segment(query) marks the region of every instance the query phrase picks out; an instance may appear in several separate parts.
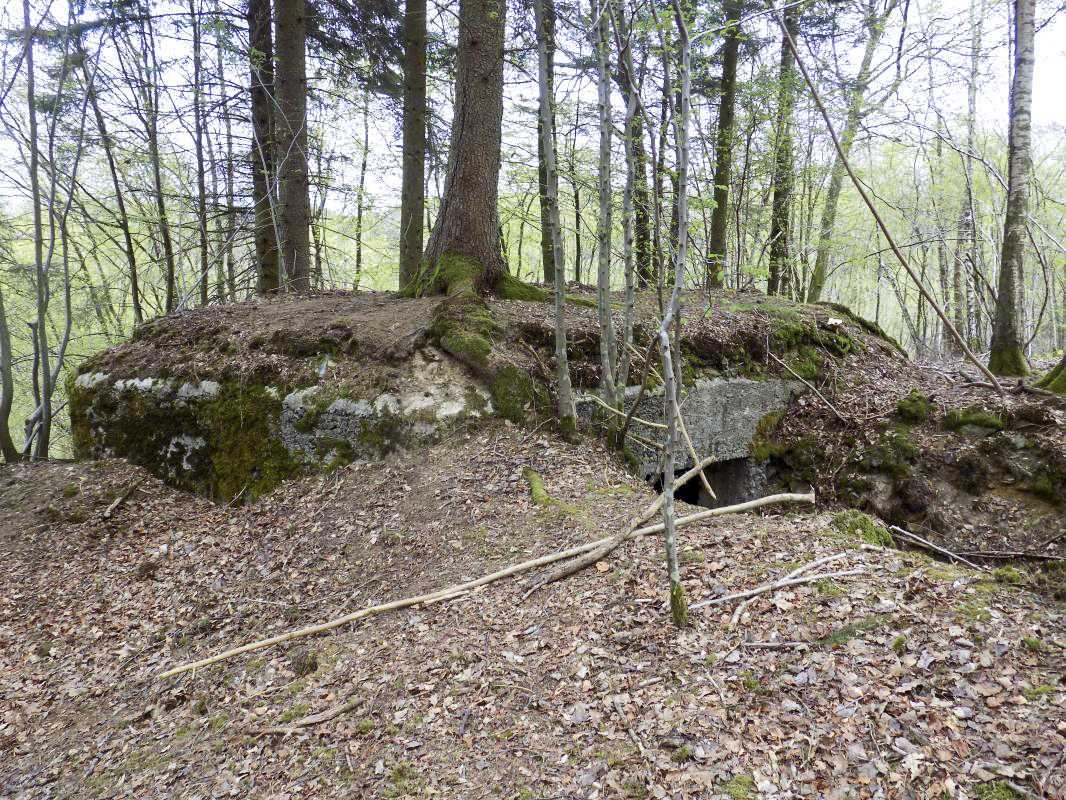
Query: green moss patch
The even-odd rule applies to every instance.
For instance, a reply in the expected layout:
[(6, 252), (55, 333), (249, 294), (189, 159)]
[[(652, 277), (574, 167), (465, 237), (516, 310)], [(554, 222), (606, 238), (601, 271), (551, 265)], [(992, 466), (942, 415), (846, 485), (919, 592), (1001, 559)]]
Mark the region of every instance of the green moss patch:
[(1066, 359), (1064, 359), (1044, 376), (1036, 382), (1036, 386), (1058, 394), (1066, 394)]
[(957, 431), (966, 426), (972, 426), (994, 430), (1002, 430), (1005, 426), (1000, 416), (977, 405), (973, 405), (962, 409), (954, 409), (947, 412), (942, 423), (946, 430)]
[(845, 535), (857, 535), (868, 543), (883, 547), (895, 547), (895, 542), (890, 532), (883, 526), (874, 521), (872, 517), (860, 511), (853, 509), (848, 509), (834, 515), (831, 522), (832, 528)]
[(897, 416), (905, 422), (913, 424), (921, 424), (927, 420), (932, 410), (932, 404), (928, 397), (915, 388), (897, 404)]

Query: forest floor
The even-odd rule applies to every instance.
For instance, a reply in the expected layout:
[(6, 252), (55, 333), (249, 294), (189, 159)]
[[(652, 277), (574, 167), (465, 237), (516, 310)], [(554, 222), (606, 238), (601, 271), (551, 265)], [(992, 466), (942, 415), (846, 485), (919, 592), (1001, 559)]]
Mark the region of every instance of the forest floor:
[[(733, 603), (694, 609), (683, 631), (669, 625), (662, 541), (653, 536), (635, 540), (593, 568), (522, 598), (535, 573), (437, 604), (379, 616), (316, 638), (298, 640), (166, 680), (155, 677), (172, 666), (376, 603), (438, 588), (620, 529), (653, 495), (594, 440), (568, 446), (541, 429), (530, 432), (500, 423), (456, 436), (425, 452), (294, 480), (247, 508), (229, 508), (177, 491), (124, 462), (11, 465), (0, 472), (0, 795), (15, 798), (89, 797), (678, 798), (886, 797), (947, 798), (1066, 797), (1066, 607), (1030, 586), (1025, 569), (973, 570), (870, 544), (830, 513), (791, 508), (711, 520), (682, 530), (683, 583), (690, 603), (755, 587), (822, 556), (840, 556), (831, 569), (861, 572), (767, 593), (737, 612)], [(535, 504), (523, 476), (526, 466), (542, 474), (551, 503)]]

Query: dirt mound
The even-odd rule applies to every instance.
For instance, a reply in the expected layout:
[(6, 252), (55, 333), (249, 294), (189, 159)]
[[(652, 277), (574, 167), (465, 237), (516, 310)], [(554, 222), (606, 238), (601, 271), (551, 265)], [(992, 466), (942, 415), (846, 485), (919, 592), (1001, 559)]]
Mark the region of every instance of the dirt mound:
[[(824, 514), (729, 518), (683, 530), (684, 585), (691, 603), (755, 586), (821, 556), (838, 556), (833, 568), (854, 573), (764, 596), (734, 615), (735, 604), (692, 611), (692, 627), (678, 632), (668, 626), (661, 544), (655, 536), (639, 540), (587, 572), (523, 598), (525, 582), (500, 582), (468, 596), (265, 651), (161, 683), (152, 676), (169, 666), (377, 602), (436, 587), (615, 531), (650, 495), (593, 442), (571, 447), (546, 434), (496, 424), (472, 436), (460, 435), (410, 460), (393, 459), (290, 482), (253, 506), (228, 509), (171, 489), (139, 471), (114, 464), (36, 465), (0, 471), (5, 500), (22, 496), (26, 511), (8, 510), (8, 528), (43, 521), (33, 509), (59, 502), (67, 484), (78, 484), (78, 497), (99, 497), (84, 520), (55, 521), (19, 547), (0, 549), (0, 794), (18, 797), (520, 797), (811, 796), (930, 796), (1010, 790), (1011, 783), (1039, 796), (1063, 797), (1065, 623), (1061, 612), (1007, 574), (979, 573), (872, 546)], [(539, 471), (549, 498), (533, 503), (522, 469)], [(102, 500), (140, 480), (108, 518)]]

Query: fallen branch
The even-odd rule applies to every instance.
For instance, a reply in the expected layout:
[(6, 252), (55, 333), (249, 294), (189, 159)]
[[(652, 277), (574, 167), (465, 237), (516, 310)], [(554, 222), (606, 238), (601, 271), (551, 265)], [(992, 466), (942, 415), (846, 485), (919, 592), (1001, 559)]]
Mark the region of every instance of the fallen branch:
[(1062, 556), (1022, 551), (1007, 551), (991, 550), (989, 551), (962, 551), (959, 555), (971, 558), (984, 558), (998, 560), (1026, 559), (1050, 561), (1066, 562), (1066, 557)]
[(977, 570), (984, 570), (984, 567), (968, 560), (960, 555), (930, 542), (922, 537), (893, 525), (888, 527), (892, 534), (901, 536), (910, 543), (915, 545), (923, 549), (927, 549), (945, 556), (957, 561)]
[(360, 699), (352, 699), (344, 703), (318, 713), (309, 715), (286, 726), (272, 727), (258, 731), (258, 735), (290, 735), (296, 733), (301, 729), (326, 722), (360, 707), (364, 701)]
[[(661, 495), (620, 533), (603, 540), (600, 546), (561, 568), (533, 586), (523, 595), (524, 599), (541, 587), (568, 577), (598, 562), (622, 544), (636, 537), (663, 531), (665, 527), (663, 523), (638, 528), (661, 510), (664, 497)], [(777, 494), (740, 504), (695, 513), (675, 520), (675, 527), (679, 528), (708, 518), (741, 512), (777, 503), (793, 502), (814, 503), (814, 494)], [(675, 480), (674, 486), (682, 485), (712, 461), (707, 458)]]
[(719, 598), (714, 598), (689, 606), (690, 610), (721, 604), (728, 602), (749, 598), (782, 588), (812, 582), (819, 580), (863, 574), (866, 572), (861, 569), (849, 570), (818, 574), (796, 578), (789, 580), (784, 579), (758, 587), (750, 590)]
[[(277, 644), (326, 632), (362, 619), (395, 610), (453, 599), (481, 587), (506, 578), (563, 560), (591, 553), (595, 558), (587, 562), (588, 556), (578, 559), (562, 571), (537, 584), (526, 595), (546, 584), (570, 575), (602, 558), (601, 552), (610, 552), (625, 541), (636, 536), (661, 530), (661, 526), (638, 529), (639, 525), (651, 518), (661, 507), (661, 496), (632, 521), (623, 533), (590, 542), (510, 566), (479, 578), (434, 592), (368, 607), (333, 620), (253, 642), (210, 657), (178, 666), (161, 673), (157, 677), (166, 678), (223, 661), (238, 655), (270, 647)], [(774, 495), (734, 506), (724, 507), (678, 519), (676, 524), (680, 526), (712, 516), (736, 513), (780, 502), (814, 502), (814, 495)], [(692, 473), (712, 462), (708, 459), (677, 479), (683, 483), (692, 477)]]
[(144, 481), (147, 477), (143, 476), (130, 484), (107, 508), (103, 513), (102, 518), (109, 519), (114, 511), (128, 499), (132, 494)]
[(847, 421), (844, 417), (822, 393), (812, 384), (806, 380), (797, 373), (783, 361), (774, 354), (768, 351), (768, 355), (802, 383), (814, 392), (818, 397), (839, 420), (846, 423)]
[(649, 427), (665, 430), (667, 426), (664, 424), (646, 420), (635, 416), (630, 417), (626, 414), (604, 402), (604, 401), (594, 394), (588, 394), (584, 396), (591, 399), (607, 411), (623, 418), (623, 419), (630, 418), (639, 424)]
[[(847, 553), (842, 553), (835, 555), (827, 556), (808, 563), (788, 573), (779, 580), (789, 580), (797, 577), (803, 573), (845, 557)], [(751, 603), (755, 597), (750, 597), (739, 605), (734, 612), (730, 621), (731, 628), (736, 625), (744, 611)]]

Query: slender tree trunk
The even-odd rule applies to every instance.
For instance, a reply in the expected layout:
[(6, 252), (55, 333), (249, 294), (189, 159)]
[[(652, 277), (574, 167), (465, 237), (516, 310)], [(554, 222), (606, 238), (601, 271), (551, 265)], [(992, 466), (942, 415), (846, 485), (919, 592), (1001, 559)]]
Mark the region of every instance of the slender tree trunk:
[(12, 371), (12, 354), (10, 336), (2, 290), (0, 288), (0, 453), (6, 463), (11, 463), (20, 459), (20, 455), (14, 444), (10, 431), (10, 418), (14, 397), (14, 385)]
[(257, 272), (257, 293), (264, 294), (279, 292), (281, 284), (278, 244), (275, 192), (271, 188), (275, 178), (274, 153), (274, 60), (270, 0), (248, 0), (247, 17), (249, 32), (250, 98), (252, 125), (252, 196), (254, 211), (254, 236)]
[[(772, 209), (769, 252), (770, 268), (767, 292), (771, 294), (789, 295), (790, 229), (790, 218), (794, 177), (792, 120), (796, 94), (795, 63), (786, 38), (783, 38), (780, 58), (777, 114), (778, 118), (774, 160)], [(787, 32), (795, 39), (797, 32), (796, 20), (794, 7), (786, 7), (784, 16)]]
[[(225, 154), (225, 180), (226, 202), (225, 225), (224, 230), (220, 222), (220, 233), (222, 240), (223, 256), (225, 263), (224, 277), (226, 289), (225, 298), (232, 302), (236, 297), (236, 280), (233, 255), (236, 226), (235, 195), (235, 160), (231, 110), (229, 103), (229, 89), (225, 75), (223, 52), (225, 43), (223, 27), (219, 24), (216, 28), (216, 68), (220, 85), (221, 111), (224, 123), (226, 149)], [(214, 10), (217, 19), (221, 19), (221, 10), (217, 1)]]
[[(34, 49), (36, 29), (32, 26), (29, 0), (23, 0), (23, 10), (28, 129), (29, 169), (33, 226), (33, 254), (36, 289), (37, 321), (31, 324), (35, 355), (33, 364), (35, 397), (37, 412), (36, 453), (38, 457), (47, 456), (51, 424), (51, 396), (50, 373), (48, 362), (47, 314), (49, 283), (44, 257), (43, 240), (42, 202), (39, 178), (39, 153), (36, 99)], [(26, 448), (34, 439), (33, 421), (28, 421)]]
[(727, 29), (723, 46), (722, 65), (722, 78), (715, 152), (714, 187), (713, 191), (714, 205), (711, 221), (710, 241), (706, 261), (706, 284), (708, 288), (723, 288), (727, 264), (727, 228), (729, 216), (729, 195), (733, 157), (733, 149), (737, 70), (742, 33), (740, 28), (741, 6), (739, 0), (727, 0), (725, 7)]
[(630, 352), (633, 340), (635, 295), (639, 254), (634, 252), (634, 231), (636, 219), (635, 198), (638, 193), (638, 163), (637, 152), (643, 129), (638, 86), (636, 82), (633, 57), (633, 27), (625, 21), (616, 2), (611, 8), (618, 54), (618, 81), (626, 100), (624, 145), (626, 168), (626, 178), (624, 186), (622, 216), (625, 290), (623, 318), (622, 342), (618, 349), (618, 358), (615, 384), (621, 400), (628, 382), (631, 359)]
[(308, 170), (306, 50), (306, 0), (274, 0), (277, 60), (275, 78), (276, 119), (275, 126), (280, 214), (279, 252), (285, 275), (285, 285), (291, 290), (304, 293), (310, 289), (310, 208)]
[(611, 146), (611, 131), (612, 127), (608, 54), (609, 44), (608, 12), (606, 3), (592, 1), (592, 13), (597, 15), (593, 21), (595, 28), (599, 121), (598, 193), (599, 209), (597, 232), (598, 269), (597, 274), (597, 299), (600, 335), (600, 384), (604, 402), (614, 406), (618, 401), (614, 379), (616, 359), (613, 322), (610, 303), (610, 276), (612, 236)]
[(143, 321), (143, 313), (141, 304), (136, 255), (122, 186), (116, 165), (111, 140), (87, 65), (85, 52), (79, 52), (82, 72), (86, 85), (86, 90), (93, 112), (115, 194), (117, 220), (123, 236), (123, 250), (127, 260), (134, 324), (139, 326)]
[(142, 59), (146, 66), (141, 66), (141, 74), (144, 81), (142, 101), (145, 109), (146, 139), (151, 167), (156, 215), (163, 255), (165, 278), (165, 311), (169, 313), (175, 310), (177, 302), (176, 262), (165, 201), (158, 130), (159, 110), (159, 71), (155, 47), (155, 39), (150, 16), (140, 22), (139, 31)]
[(197, 217), (199, 240), (199, 268), (200, 306), (207, 306), (209, 299), (209, 263), (206, 174), (203, 137), (204, 133), (202, 85), (201, 30), (199, 15), (196, 5), (196, 0), (189, 0), (189, 10), (193, 49), (193, 98), (194, 140), (197, 181)]
[(1015, 37), (1014, 74), (1011, 89), (1010, 120), (1008, 147), (1008, 192), (994, 325), (991, 342), (989, 370), (998, 375), (1024, 375), (1029, 372), (1024, 353), (1023, 314), (1023, 267), (1032, 167), (1031, 124), (1032, 91), (1035, 62), (1035, 0), (1014, 0)]
[[(669, 331), (675, 321), (680, 324), (680, 296), (683, 284), (688, 236), (681, 234), (675, 254), (673, 291), (658, 334), (663, 365), (664, 387), (664, 415), (667, 427), (667, 439), (664, 452), (663, 489), (664, 497), (664, 538), (669, 584), (669, 593), (672, 622), (677, 628), (687, 625), (687, 607), (680, 578), (673, 492), (674, 468), (674, 454), (678, 440), (677, 432), (679, 415), (678, 392)], [(680, 101), (675, 125), (677, 154), (678, 214), (678, 231), (687, 231), (688, 219), (687, 188), (688, 182), (690, 94), (690, 48), (688, 32), (680, 0), (672, 0), (681, 53), (680, 82)]]
[(452, 254), (478, 265), (474, 283), (479, 291), (496, 292), (502, 284), (506, 273), (498, 215), (498, 182), (501, 158), (503, 103), (503, 60), (506, 5), (500, 0), (461, 0), (459, 11), (459, 39), (455, 99), (447, 171), (441, 207), (427, 245), (424, 261), (427, 267), (437, 267), (442, 256)]
[[(542, 48), (545, 52), (546, 65), (541, 67), (541, 80), (546, 82), (546, 92), (549, 99), (549, 113), (546, 118), (542, 113), (538, 115), (538, 175), (540, 222), (541, 226), (541, 258), (544, 283), (554, 284), (555, 260), (553, 254), (554, 245), (550, 219), (551, 211), (548, 196), (548, 161), (549, 155), (546, 149), (546, 142), (550, 142), (554, 150), (556, 129), (553, 96), (554, 78), (555, 24), (556, 13), (553, 0), (538, 0), (538, 9), (542, 19), (539, 24), (538, 54)], [(548, 125), (549, 137), (544, 136), (544, 125)]]
[(551, 271), (554, 287), (556, 383), (557, 387), (557, 413), (564, 436), (569, 440), (577, 437), (576, 415), (568, 366), (566, 329), (564, 303), (565, 299), (565, 267), (558, 201), (558, 177), (553, 126), (553, 99), (551, 95), (551, 58), (550, 38), (553, 34), (553, 20), (550, 0), (534, 0), (535, 23), (538, 34), (539, 110), (539, 129), (545, 169), (543, 195), (547, 202), (547, 222), (552, 248), (547, 255), (551, 260)]
[(427, 13), (426, 0), (407, 0), (404, 17), (404, 68), (403, 145), (403, 171), (401, 191), (399, 277), (399, 285), (401, 289), (411, 283), (417, 276), (423, 253), (424, 238), (423, 217), (425, 202), (425, 177), (427, 110), (426, 89), (426, 43)]
[[(369, 91), (364, 89), (363, 98), (362, 128), (363, 140), (357, 191), (356, 238), (355, 283), (357, 287), (362, 274), (363, 264), (363, 227), (365, 203), (365, 181), (368, 163), (369, 145), (369, 108), (370, 98)], [(409, 213), (415, 212), (414, 219), (421, 223), (421, 207), (413, 209), (408, 209)], [(401, 250), (404, 238), (403, 227), (401, 222)], [(405, 285), (401, 278), (401, 288)], [(401, 199), (401, 214), (403, 209)], [(403, 257), (401, 254), (401, 268)]]
[[(846, 158), (849, 154), (864, 114), (865, 97), (871, 78), (873, 58), (881, 40), (888, 18), (896, 7), (896, 0), (890, 0), (882, 13), (878, 13), (876, 2), (868, 2), (865, 12), (865, 23), (867, 38), (864, 54), (857, 76), (846, 93), (846, 120), (840, 135), (840, 144)], [(829, 258), (839, 199), (846, 176), (844, 160), (839, 154), (835, 157), (830, 176), (830, 181), (821, 218), (815, 265), (807, 293), (807, 303), (818, 302), (821, 298), (828, 272)]]

